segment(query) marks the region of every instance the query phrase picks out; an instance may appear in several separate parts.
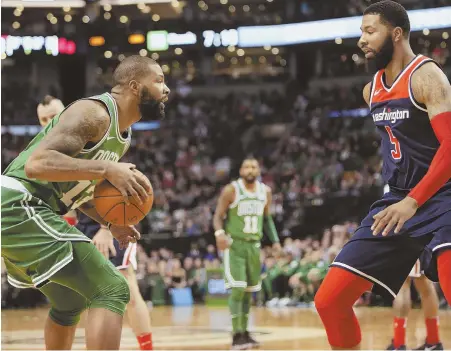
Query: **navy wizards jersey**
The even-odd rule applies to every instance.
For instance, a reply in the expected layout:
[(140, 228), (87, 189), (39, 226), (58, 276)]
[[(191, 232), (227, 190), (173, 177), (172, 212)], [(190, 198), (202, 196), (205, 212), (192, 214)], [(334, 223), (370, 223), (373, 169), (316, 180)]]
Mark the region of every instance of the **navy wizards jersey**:
[[(415, 100), (410, 83), (412, 74), (425, 63), (435, 61), (422, 55), (418, 55), (398, 75), (391, 87), (386, 86), (384, 68), (375, 74), (371, 87), (370, 104), (371, 115), (382, 138), (381, 148), (383, 160), (382, 176), (385, 182), (394, 191), (407, 192), (414, 188), (426, 173), (440, 144), (435, 135), (430, 122), (426, 107)], [(451, 189), (450, 181), (440, 190)]]

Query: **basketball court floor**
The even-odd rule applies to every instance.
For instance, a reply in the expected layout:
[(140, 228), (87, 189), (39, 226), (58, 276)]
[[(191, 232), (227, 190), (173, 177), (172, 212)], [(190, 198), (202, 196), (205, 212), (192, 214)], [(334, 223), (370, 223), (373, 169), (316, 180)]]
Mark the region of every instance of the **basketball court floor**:
[[(153, 328), (154, 350), (227, 350), (230, 346), (230, 319), (227, 309), (223, 307), (214, 307), (196, 306), (194, 307), (156, 307), (151, 312)], [(261, 349), (274, 350), (329, 349), (328, 343), (320, 321), (314, 309), (298, 309), (294, 308), (272, 309), (263, 308), (253, 308), (250, 320), (251, 330), (262, 345)], [(1, 315), (2, 329), (2, 340), (1, 349), (6, 350), (44, 350), (43, 329), (48, 309), (36, 309), (34, 310), (3, 310)], [(392, 336), (392, 311), (388, 308), (372, 308), (361, 307), (355, 309), (362, 326), (363, 338), (362, 345), (364, 349), (385, 349)], [(409, 316), (407, 333), (408, 347), (412, 348), (424, 343), (425, 331), (423, 317), (420, 310), (413, 310)], [(440, 311), (440, 332), (445, 348), (451, 348), (451, 310)], [(137, 342), (130, 328), (126, 325), (123, 331), (121, 350), (138, 350)], [(83, 319), (77, 332), (73, 349), (85, 349), (83, 323)]]

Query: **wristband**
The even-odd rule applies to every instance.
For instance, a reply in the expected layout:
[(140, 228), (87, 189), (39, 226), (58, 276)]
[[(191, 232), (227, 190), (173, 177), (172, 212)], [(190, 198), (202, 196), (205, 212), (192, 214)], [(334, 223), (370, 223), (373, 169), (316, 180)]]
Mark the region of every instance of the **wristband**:
[(225, 230), (224, 229), (220, 229), (216, 231), (215, 231), (214, 235), (216, 236), (214, 237), (220, 237), (218, 236), (223, 235), (225, 234)]

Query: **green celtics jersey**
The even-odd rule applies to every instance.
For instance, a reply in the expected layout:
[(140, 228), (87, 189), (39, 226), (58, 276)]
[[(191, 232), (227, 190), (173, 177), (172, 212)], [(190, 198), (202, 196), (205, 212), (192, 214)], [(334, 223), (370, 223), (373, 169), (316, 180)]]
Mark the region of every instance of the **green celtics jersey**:
[(233, 238), (251, 241), (260, 241), (263, 235), (264, 208), (265, 208), (267, 200), (267, 187), (262, 183), (258, 181), (256, 183), (256, 188), (255, 192), (250, 192), (246, 189), (243, 181), (240, 179), (231, 183), (235, 189), (235, 201), (230, 205), (228, 210), (225, 230)]
[[(60, 120), (61, 112), (42, 130), (7, 168), (4, 173), (4, 175), (15, 178), (21, 182), (33, 196), (43, 200), (57, 213), (64, 214), (71, 210), (76, 208), (92, 198), (94, 188), (98, 180), (91, 181), (87, 180), (64, 182), (51, 182), (28, 178), (25, 173), (25, 164), (30, 155), (43, 139), (54, 127)], [(122, 136), (119, 130), (118, 111), (116, 103), (113, 97), (108, 93), (103, 94), (86, 99), (96, 100), (104, 103), (108, 110), (110, 117), (110, 123), (109, 128), (104, 137), (96, 144), (88, 149), (84, 149), (75, 157), (80, 159), (105, 160), (116, 162), (124, 155), (130, 145), (131, 129), (128, 130), (128, 134), (126, 138)]]

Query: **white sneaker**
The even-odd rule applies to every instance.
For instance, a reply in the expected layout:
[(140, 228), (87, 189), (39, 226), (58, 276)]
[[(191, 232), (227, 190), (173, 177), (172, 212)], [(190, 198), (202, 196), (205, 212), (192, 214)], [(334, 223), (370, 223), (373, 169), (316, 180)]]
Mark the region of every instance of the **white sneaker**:
[(291, 299), (287, 297), (280, 299), (278, 305), (280, 307), (286, 307), (291, 301)]
[(276, 297), (272, 299), (271, 300), (266, 302), (266, 306), (269, 307), (275, 307), (277, 306), (279, 302), (279, 298)]

